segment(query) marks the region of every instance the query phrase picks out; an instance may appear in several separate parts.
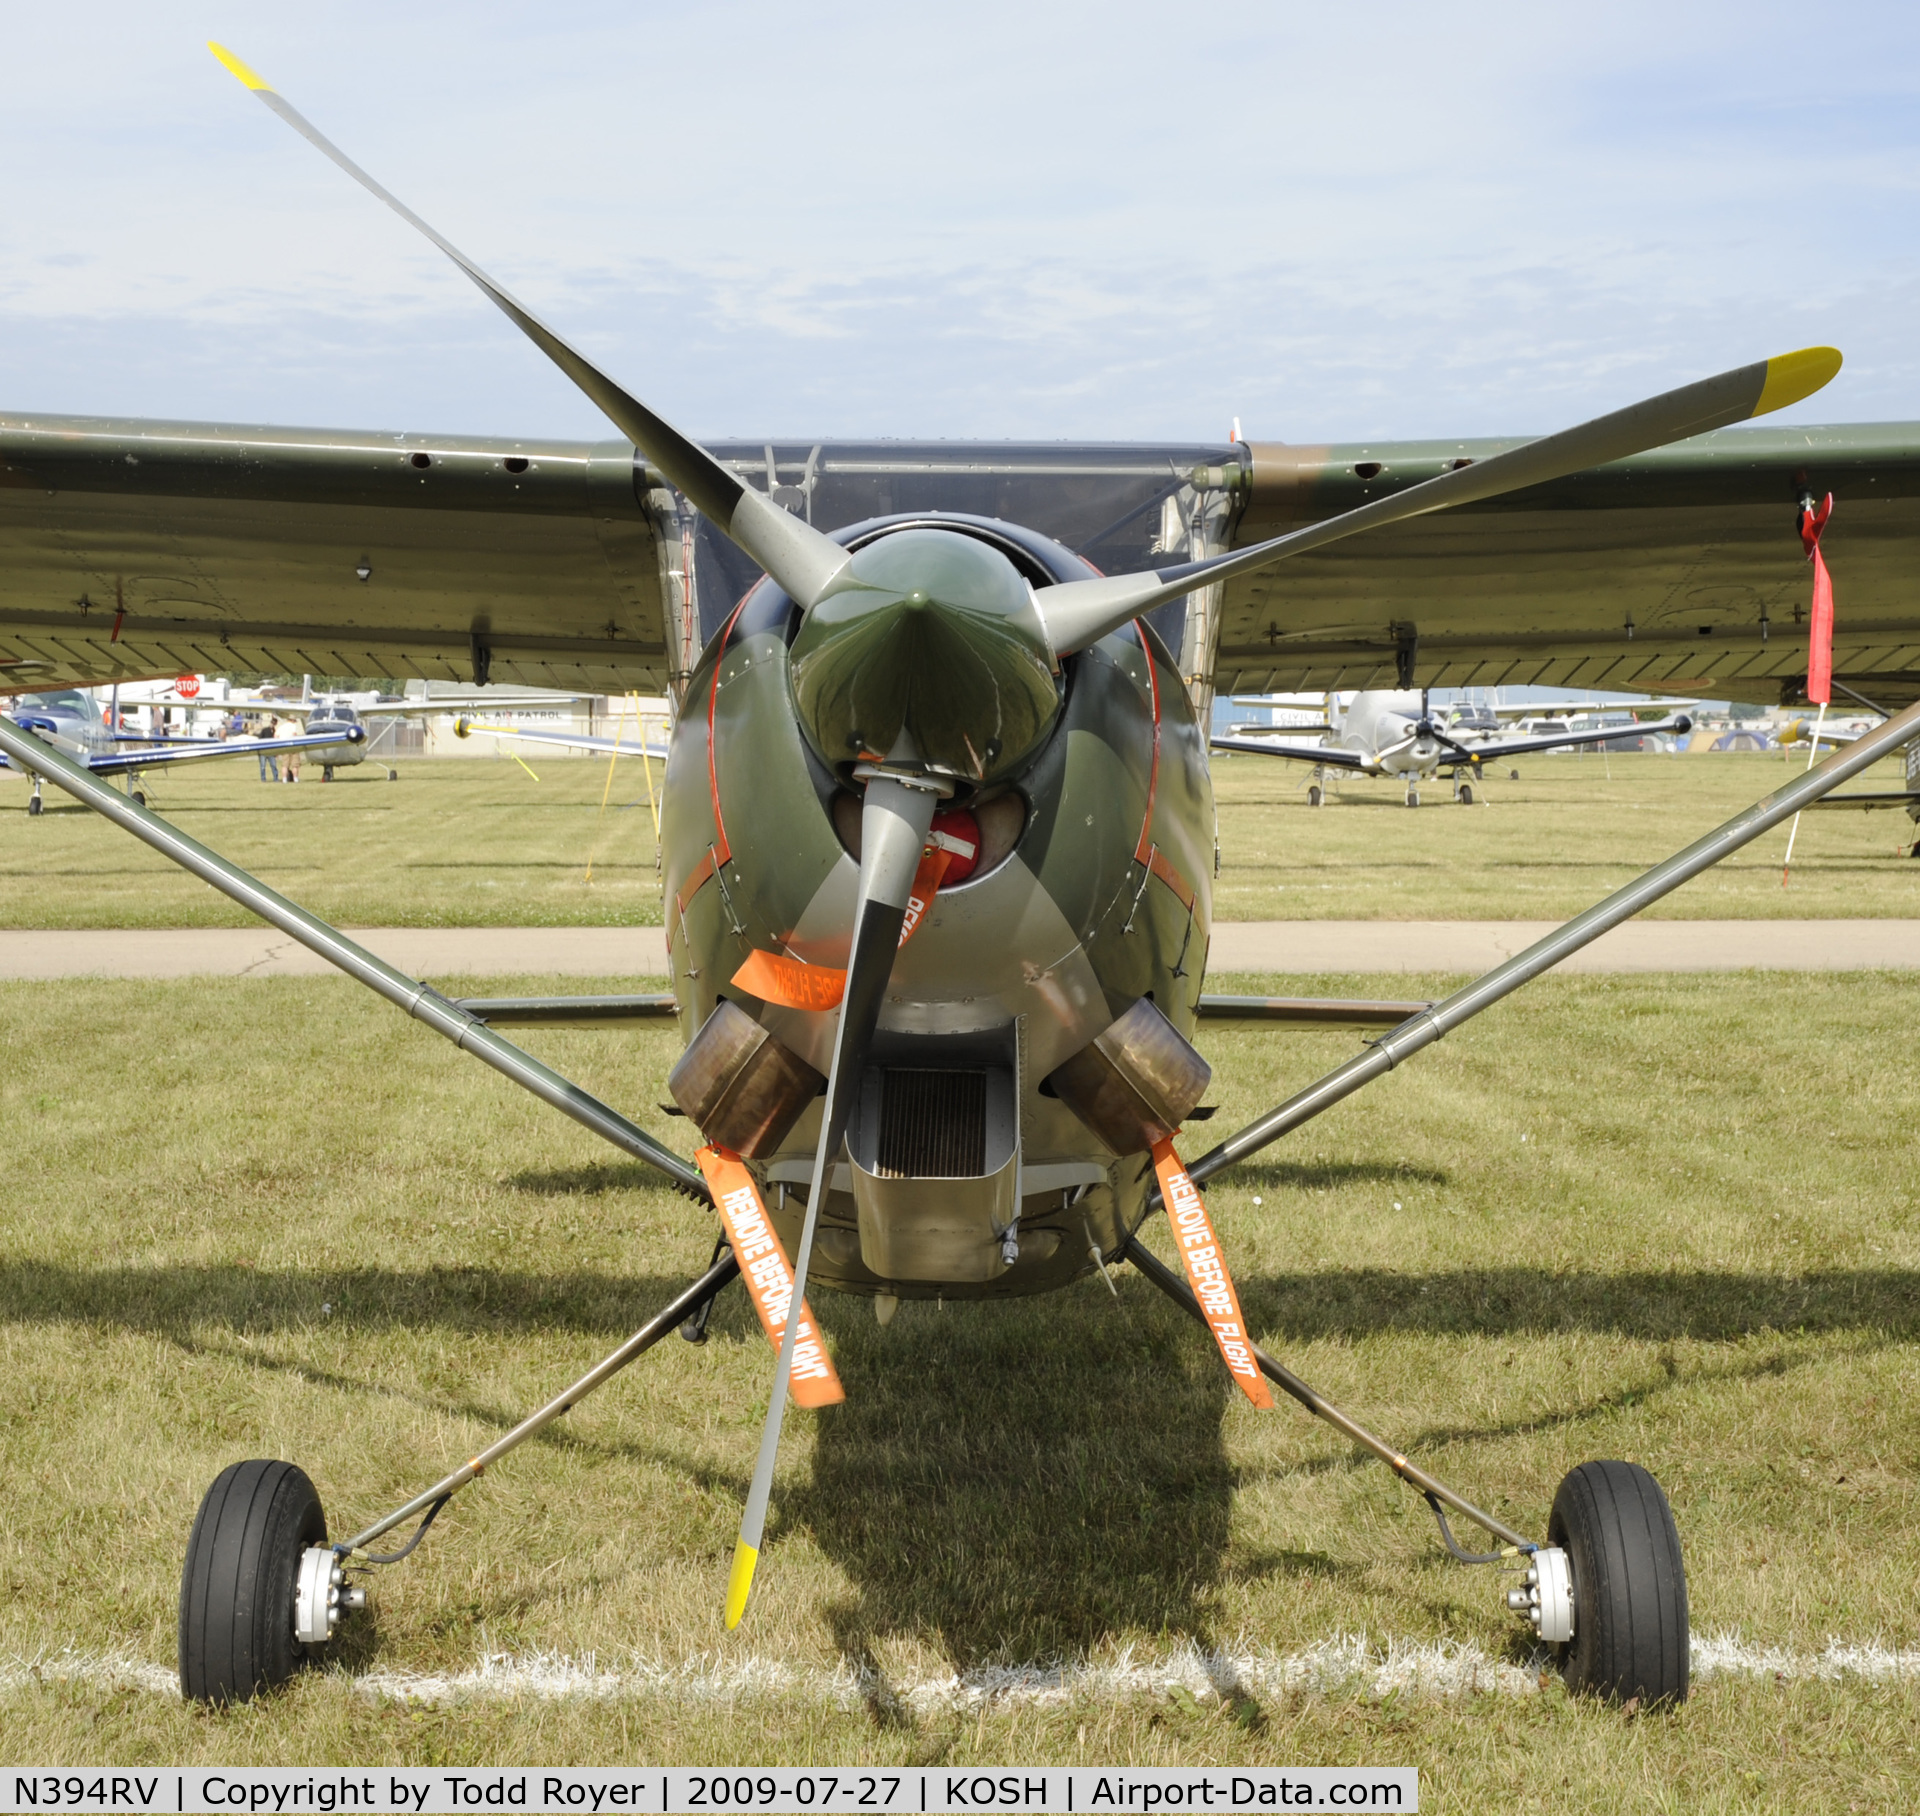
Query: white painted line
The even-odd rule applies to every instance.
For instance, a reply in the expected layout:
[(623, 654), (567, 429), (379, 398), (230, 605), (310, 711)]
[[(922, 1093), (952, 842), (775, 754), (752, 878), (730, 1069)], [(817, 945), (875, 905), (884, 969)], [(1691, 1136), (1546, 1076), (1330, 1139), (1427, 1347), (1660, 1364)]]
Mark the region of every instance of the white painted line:
[[(368, 1698), (441, 1706), (472, 1702), (557, 1701), (661, 1701), (679, 1704), (801, 1699), (853, 1709), (880, 1701), (905, 1705), (916, 1712), (1133, 1700), (1183, 1688), (1199, 1700), (1298, 1692), (1372, 1700), (1393, 1694), (1433, 1701), (1473, 1694), (1535, 1695), (1548, 1662), (1544, 1650), (1524, 1667), (1467, 1643), (1370, 1639), (1358, 1634), (1338, 1636), (1297, 1652), (1180, 1650), (1157, 1660), (1139, 1660), (1130, 1650), (1112, 1661), (993, 1667), (899, 1684), (845, 1667), (827, 1671), (770, 1659), (694, 1655), (675, 1663), (634, 1658), (616, 1665), (558, 1654), (489, 1655), (465, 1671), (429, 1674), (383, 1667), (351, 1679), (353, 1691)], [(1818, 1654), (1746, 1644), (1733, 1635), (1694, 1636), (1691, 1643), (1694, 1679), (1743, 1676), (1781, 1681), (1920, 1680), (1920, 1649), (1831, 1640)], [(0, 1660), (0, 1695), (46, 1684), (179, 1695), (175, 1671), (131, 1656), (65, 1651)]]

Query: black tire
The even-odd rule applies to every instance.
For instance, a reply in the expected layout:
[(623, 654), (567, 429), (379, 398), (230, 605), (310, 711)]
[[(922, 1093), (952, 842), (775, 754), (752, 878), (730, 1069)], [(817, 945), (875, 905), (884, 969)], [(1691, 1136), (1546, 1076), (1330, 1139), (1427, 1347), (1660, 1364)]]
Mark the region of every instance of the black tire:
[(42, 798), (36, 795), (29, 798), (26, 810), (30, 816), (39, 816), (43, 811), (43, 803)]
[(1416, 789), (1408, 789), (1405, 799), (1406, 808), (1415, 809), (1420, 805), (1419, 795)]
[(1306, 795), (1307, 803), (1310, 807), (1318, 807), (1322, 805), (1323, 799), (1323, 792), (1318, 784), (1308, 786)]
[(1636, 1699), (1644, 1706), (1683, 1702), (1689, 1693), (1688, 1595), (1680, 1542), (1667, 1498), (1654, 1477), (1640, 1465), (1619, 1461), (1592, 1461), (1579, 1466), (1563, 1480), (1555, 1498), (1548, 1530), (1549, 1543), (1568, 1551), (1573, 1581), (1574, 1639), (1562, 1649), (1562, 1667), (1570, 1690), (1616, 1701)]
[(179, 1671), (183, 1698), (213, 1704), (248, 1701), (257, 1693), (288, 1681), (310, 1656), (294, 1636), (294, 1598), (300, 1555), (307, 1547), (326, 1542), (326, 1520), (317, 1492), (304, 1471), (286, 1461), (250, 1460), (231, 1465), (221, 1473), (203, 1499), (190, 1536), (182, 1582), (179, 1625)]
[(1475, 798), (1472, 784), (1463, 782), (1458, 789), (1457, 798), (1460, 804), (1472, 806)]
[(135, 803), (143, 807), (147, 805), (147, 797), (144, 791), (136, 790), (131, 797)]
[(334, 779), (334, 770), (332, 765), (323, 765), (321, 779), (323, 783), (331, 783)]
[(1516, 781), (1520, 779), (1520, 772), (1515, 768), (1509, 770), (1509, 779)]
[(397, 782), (398, 778), (398, 772), (396, 768), (389, 767), (387, 771), (387, 779), (391, 782)]

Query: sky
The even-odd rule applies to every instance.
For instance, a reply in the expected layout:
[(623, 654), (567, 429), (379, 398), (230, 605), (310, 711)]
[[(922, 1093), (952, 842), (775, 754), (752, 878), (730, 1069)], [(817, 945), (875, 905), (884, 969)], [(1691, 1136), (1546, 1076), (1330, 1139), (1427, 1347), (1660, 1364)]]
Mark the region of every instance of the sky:
[(440, 255), (278, 121), (205, 51), (226, 42), (362, 164), (638, 395), (695, 435), (1224, 440), (1235, 417), (1249, 438), (1297, 441), (1544, 432), (1709, 373), (1817, 341), (1841, 346), (1848, 363), (1832, 387), (1782, 421), (1919, 420), (1920, 8), (1885, 5), (1332, 5), (1002, 4), (735, 3), (277, 5), (110, 0), (62, 9), (0, 0), (0, 410), (520, 435), (611, 435), (603, 420)]

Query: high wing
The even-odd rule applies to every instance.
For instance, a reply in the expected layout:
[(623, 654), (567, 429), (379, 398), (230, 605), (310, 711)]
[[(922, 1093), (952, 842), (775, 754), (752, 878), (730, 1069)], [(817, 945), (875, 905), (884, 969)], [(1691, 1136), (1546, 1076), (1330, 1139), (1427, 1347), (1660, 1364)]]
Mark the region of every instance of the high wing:
[(1212, 750), (1272, 756), (1312, 763), (1319, 766), (1363, 770), (1369, 766), (1369, 758), (1360, 751), (1337, 746), (1299, 743), (1219, 733), (1208, 740)]
[[(183, 673), (250, 671), (412, 677), (601, 693), (670, 690), (760, 571), (623, 442), (587, 443), (0, 415), (0, 691)], [(1795, 526), (1799, 498), (1833, 491), (1837, 507), (1823, 539), (1836, 587), (1835, 678), (1889, 706), (1920, 696), (1920, 614), (1906, 579), (1920, 554), (1920, 423), (1837, 428), (1727, 429), (1531, 489), (1359, 535), (1148, 614), (1198, 687), (1247, 694), (1396, 686), (1550, 685), (1773, 703), (1804, 685), (1809, 577)], [(826, 531), (885, 515), (965, 511), (1039, 528), (1115, 575), (1239, 549), (1515, 445), (1509, 441), (1403, 442), (1311, 448), (1272, 445), (818, 442), (708, 444), (740, 481)]]
[(486, 439), (0, 415), (0, 689), (94, 684), (173, 673), (242, 671), (492, 681), (587, 692), (660, 691), (669, 681), (667, 561), (680, 551), (676, 507), (629, 444)]
[[(1821, 544), (1833, 573), (1836, 603), (1834, 675), (1888, 706), (1920, 698), (1920, 609), (1909, 582), (1920, 547), (1920, 423), (1722, 430), (1544, 485), (1378, 531), (1226, 585), (1219, 608), (1216, 685), (1237, 693), (1411, 685), (1488, 687), (1519, 684), (1672, 693), (1766, 703), (1803, 697), (1810, 578), (1796, 526), (1800, 500), (1832, 493), (1837, 505)], [(1246, 502), (1232, 529), (1236, 549), (1341, 512), (1515, 445), (1505, 440), (1297, 447), (1263, 444), (1246, 450)]]

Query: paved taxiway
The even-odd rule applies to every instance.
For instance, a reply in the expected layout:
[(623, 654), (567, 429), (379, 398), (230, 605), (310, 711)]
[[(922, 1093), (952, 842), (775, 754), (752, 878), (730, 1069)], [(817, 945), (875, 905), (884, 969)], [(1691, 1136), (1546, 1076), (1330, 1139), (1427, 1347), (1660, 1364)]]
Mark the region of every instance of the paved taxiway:
[[(1593, 973), (1684, 971), (1920, 969), (1920, 920), (1856, 919), (1801, 921), (1640, 921), (1617, 927), (1560, 969)], [(1210, 963), (1213, 972), (1295, 973), (1476, 972), (1487, 969), (1549, 931), (1555, 923), (1522, 921), (1284, 921), (1216, 924)], [(41, 980), (73, 977), (312, 976), (332, 968), (274, 929), (0, 931), (0, 980)], [(560, 928), (360, 929), (353, 937), (409, 975), (655, 977), (666, 974), (665, 934), (658, 928)]]

